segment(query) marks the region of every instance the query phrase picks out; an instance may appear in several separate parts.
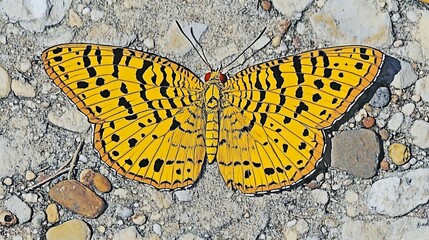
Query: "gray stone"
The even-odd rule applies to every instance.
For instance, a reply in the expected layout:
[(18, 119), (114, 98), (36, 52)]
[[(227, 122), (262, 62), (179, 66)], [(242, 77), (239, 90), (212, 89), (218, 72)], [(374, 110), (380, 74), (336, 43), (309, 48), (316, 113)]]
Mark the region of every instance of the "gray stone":
[(401, 111), (404, 115), (409, 116), (413, 113), (415, 108), (415, 104), (413, 103), (406, 103), (401, 109)]
[(48, 114), (48, 118), (49, 122), (56, 126), (75, 132), (85, 132), (90, 126), (90, 125), (86, 117), (76, 109), (74, 108), (65, 108), (63, 113), (58, 115), (56, 111), (50, 111)]
[(18, 219), (20, 224), (26, 223), (27, 222), (31, 219), (32, 211), (28, 204), (21, 200), (18, 196), (14, 195), (13, 195), (5, 201), (4, 204), (5, 209), (15, 214)]
[(12, 80), (11, 86), (12, 90), (16, 96), (32, 98), (36, 96), (36, 92), (35, 87), (28, 83), (23, 81), (17, 80)]
[(8, 96), (11, 90), (11, 79), (6, 69), (4, 69), (1, 65), (0, 68), (0, 98), (4, 98)]
[(387, 106), (390, 101), (390, 96), (391, 96), (389, 88), (385, 87), (381, 87), (377, 89), (376, 92), (370, 101), (369, 104), (375, 107), (383, 107)]
[(426, 76), (426, 77), (419, 79), (415, 84), (415, 94), (417, 94), (422, 97), (421, 98), (421, 99), (426, 102), (429, 102), (429, 76)]
[(160, 236), (162, 233), (162, 229), (160, 225), (158, 224), (154, 224), (153, 226), (153, 230), (156, 234)]
[(39, 211), (34, 214), (32, 219), (31, 222), (35, 228), (41, 228), (42, 226), (43, 221), (47, 220), (46, 219), (46, 215), (44, 211)]
[(123, 239), (130, 240), (139, 240), (143, 239), (142, 237), (135, 226), (131, 226), (124, 229), (120, 230), (113, 236), (112, 240), (125, 240)]
[(189, 190), (178, 190), (180, 191), (175, 191), (174, 194), (177, 199), (181, 202), (185, 202), (193, 200), (192, 199), (192, 195), (191, 195)]
[(394, 87), (398, 89), (403, 89), (408, 87), (415, 83), (417, 81), (418, 77), (410, 63), (404, 61), (400, 61), (401, 65), (401, 70), (395, 75), (394, 79), (391, 84)]
[(417, 41), (421, 44), (423, 55), (426, 56), (429, 54), (429, 40), (428, 42), (429, 36), (429, 30), (428, 32), (427, 28), (429, 25), (429, 12), (427, 11), (421, 11), (421, 17), (418, 23), (417, 24), (417, 29), (414, 34)]
[(409, 172), (399, 177), (391, 177), (379, 180), (372, 185), (367, 196), (367, 206), (373, 211), (377, 213), (394, 217), (401, 216), (408, 213), (420, 205), (428, 202), (429, 198), (429, 185), (427, 184), (429, 181), (429, 169), (418, 169)]
[(381, 9), (376, 1), (366, 0), (349, 0), (346, 5), (342, 0), (329, 0), (321, 9), (321, 10), (310, 15), (310, 22), (319, 40), (329, 42), (338, 45), (351, 44), (349, 43), (377, 46), (385, 46), (393, 43), (393, 38), (391, 22), (388, 12)]
[[(162, 49), (166, 50), (170, 53), (180, 56), (182, 56), (192, 49), (192, 46), (186, 38), (180, 31), (176, 23), (172, 22), (167, 32), (161, 42)], [(198, 41), (207, 28), (207, 25), (201, 23), (191, 22), (181, 22), (182, 29), (187, 36), (191, 36), (191, 27), (193, 30), (194, 36)], [(196, 44), (195, 40), (191, 38), (191, 43)]]
[(121, 218), (125, 219), (133, 215), (133, 210), (129, 208), (125, 207), (120, 207), (116, 209), (115, 214), (117, 216)]
[(314, 201), (318, 203), (323, 205), (328, 203), (329, 199), (329, 197), (328, 193), (324, 190), (319, 189), (315, 189), (311, 191), (311, 195)]
[(417, 145), (418, 147), (426, 149), (429, 148), (429, 123), (425, 121), (421, 120), (415, 120), (411, 127), (410, 132), (413, 142), (413, 144)]
[(377, 170), (378, 161), (380, 156), (380, 144), (377, 136), (372, 130), (361, 129), (363, 130), (346, 131), (339, 134), (332, 139), (332, 150), (331, 157), (332, 161), (331, 164), (333, 167), (337, 167), (346, 171), (358, 177), (365, 178), (370, 178), (374, 176)]
[(404, 116), (402, 112), (398, 112), (398, 113), (393, 114), (389, 120), (387, 126), (390, 130), (395, 131), (397, 131), (400, 127), (404, 119)]
[(288, 17), (294, 17), (294, 14), (302, 12), (312, 1), (310, 0), (294, 1), (296, 0), (272, 0), (273, 6), (279, 11)]

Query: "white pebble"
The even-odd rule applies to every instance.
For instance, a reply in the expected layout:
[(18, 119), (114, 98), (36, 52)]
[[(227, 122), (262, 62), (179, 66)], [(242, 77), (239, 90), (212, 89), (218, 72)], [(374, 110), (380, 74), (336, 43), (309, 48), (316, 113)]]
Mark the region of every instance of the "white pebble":
[(32, 171), (28, 170), (29, 171), (26, 171), (25, 177), (27, 181), (30, 181), (35, 179), (36, 178), (36, 174)]
[(415, 102), (419, 102), (421, 99), (420, 95), (415, 94), (415, 96), (414, 94), (411, 98), (411, 100)]
[(400, 17), (399, 13), (396, 13), (392, 15), (391, 19), (393, 22), (397, 22), (398, 21)]
[(362, 108), (363, 109), (360, 109), (358, 113), (354, 116), (356, 117), (354, 117), (356, 122), (358, 122), (362, 121), (362, 119), (368, 116), (367, 112), (366, 110)]
[(192, 199), (192, 197), (189, 190), (178, 190), (180, 191), (175, 191), (174, 194), (177, 199), (181, 202), (185, 202), (193, 200)]
[(21, 196), (23, 200), (24, 201), (28, 203), (37, 203), (38, 197), (38, 195), (33, 193), (25, 193), (21, 195)]
[(415, 165), (417, 163), (417, 159), (415, 158), (411, 158), (409, 162), (411, 166), (412, 165)]
[(397, 48), (403, 45), (403, 41), (401, 40), (396, 40), (393, 44), (393, 46)]
[(398, 113), (393, 114), (388, 122), (387, 126), (390, 130), (395, 131), (397, 131), (401, 125), (403, 121), (404, 117), (402, 113), (398, 112)]
[(104, 225), (99, 225), (101, 226), (97, 227), (97, 231), (101, 233), (104, 233), (106, 231), (106, 227), (102, 226)]
[(82, 14), (85, 15), (86, 15), (90, 13), (91, 12), (90, 8), (86, 7), (84, 9), (83, 7)]
[(104, 14), (104, 12), (99, 10), (92, 10), (91, 13), (91, 20), (94, 21), (98, 21), (103, 18)]
[(147, 47), (145, 48), (152, 49), (155, 47), (155, 43), (153, 39), (149, 38), (146, 38), (143, 42), (143, 44)]
[(153, 226), (153, 230), (156, 234), (160, 236), (162, 234), (162, 230), (160, 225), (158, 224), (154, 224)]
[(410, 116), (412, 114), (415, 108), (415, 104), (413, 103), (408, 103), (406, 104), (402, 107), (401, 112), (405, 114), (403, 115)]
[(7, 42), (7, 40), (6, 35), (2, 34), (0, 34), (0, 43), (2, 44), (6, 44)]
[(143, 225), (147, 220), (146, 216), (142, 213), (137, 213), (135, 214), (131, 217), (131, 221), (132, 220), (134, 224), (139, 225)]
[(20, 64), (20, 71), (22, 72), (26, 72), (30, 70), (32, 66), (31, 63), (28, 59), (24, 59)]
[(417, 22), (419, 17), (416, 13), (415, 11), (408, 11), (406, 14), (407, 18), (412, 22)]
[(286, 226), (290, 228), (291, 227), (295, 226), (297, 222), (297, 221), (295, 218), (294, 220), (287, 222)]
[(7, 186), (11, 186), (13, 183), (13, 179), (9, 177), (7, 177), (3, 180), (3, 184)]

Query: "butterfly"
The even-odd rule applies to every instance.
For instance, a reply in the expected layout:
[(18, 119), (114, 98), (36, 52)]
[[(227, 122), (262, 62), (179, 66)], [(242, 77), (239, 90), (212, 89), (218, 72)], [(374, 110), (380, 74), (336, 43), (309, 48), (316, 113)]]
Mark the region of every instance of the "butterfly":
[(359, 98), (377, 79), (386, 55), (374, 48), (363, 46), (346, 46), (318, 49), (262, 63), (246, 68), (229, 78), (221, 71), (211, 71), (201, 79), (186, 68), (166, 58), (153, 54), (121, 47), (77, 43), (53, 46), (41, 53), (46, 73), (88, 119), (94, 126), (93, 145), (104, 162), (123, 176), (148, 184), (158, 189), (182, 189), (192, 186), (200, 176), (203, 164), (217, 162), (222, 177), (227, 186), (247, 194), (260, 194), (289, 188), (296, 185), (314, 173), (325, 152), (327, 139), (325, 131), (345, 115)]

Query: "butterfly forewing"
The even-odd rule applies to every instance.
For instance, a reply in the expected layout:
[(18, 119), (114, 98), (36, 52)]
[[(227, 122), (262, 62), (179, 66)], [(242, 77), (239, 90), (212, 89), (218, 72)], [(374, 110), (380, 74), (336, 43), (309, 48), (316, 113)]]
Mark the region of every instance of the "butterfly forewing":
[(227, 184), (246, 193), (264, 192), (288, 187), (297, 183), (314, 171), (324, 152), (325, 142), (322, 129), (331, 127), (334, 122), (343, 116), (364, 90), (368, 88), (377, 78), (384, 59), (383, 53), (371, 48), (359, 46), (347, 46), (343, 47), (321, 49), (259, 64), (243, 70), (227, 81), (223, 92), (224, 108), (221, 113), (219, 146), (217, 158), (222, 175)]
[(89, 44), (66, 44), (53, 47), (43, 52), (42, 56), (46, 72), (50, 77), (90, 120), (95, 125), (94, 138), (94, 145), (103, 160), (110, 166), (126, 177), (146, 183), (158, 188), (174, 189), (189, 186), (197, 179), (200, 174), (205, 154), (203, 134), (205, 125), (201, 99), (203, 84), (194, 74), (177, 64), (167, 59), (154, 55), (124, 48)]

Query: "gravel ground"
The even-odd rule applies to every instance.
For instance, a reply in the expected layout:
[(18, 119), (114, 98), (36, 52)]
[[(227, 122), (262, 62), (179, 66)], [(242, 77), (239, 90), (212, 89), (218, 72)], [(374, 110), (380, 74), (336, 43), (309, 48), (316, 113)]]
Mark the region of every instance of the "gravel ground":
[[(429, 212), (429, 161), (426, 155), (429, 147), (429, 62), (427, 57), (429, 53), (429, 4), (414, 0), (348, 0), (273, 0), (271, 8), (265, 2), (238, 0), (211, 1), (207, 0), (156, 1), (142, 0), (19, 0), (1, 0), (0, 5), (0, 208), (0, 239), (302, 239), (426, 239), (429, 234), (428, 216)], [(177, 29), (176, 20), (188, 31), (192, 26), (212, 65), (226, 65), (253, 41), (266, 26), (266, 31), (246, 55), (249, 59), (229, 74), (256, 63), (317, 48), (347, 44), (363, 44), (378, 48), (394, 58), (401, 67), (390, 86), (379, 88), (370, 102), (351, 115), (349, 120), (332, 133), (331, 167), (306, 185), (289, 191), (256, 197), (246, 196), (228, 189), (223, 182), (216, 164), (208, 165), (204, 170), (201, 178), (192, 189), (174, 192), (161, 192), (115, 174), (101, 161), (92, 146), (87, 120), (48, 78), (39, 57), (44, 49), (59, 43), (80, 42), (118, 45), (155, 53), (180, 63), (200, 76), (209, 70)], [(86, 142), (80, 154), (75, 168), (76, 178), (100, 173), (112, 183), (112, 191), (95, 191), (107, 208), (96, 219), (67, 210), (66, 204), (55, 203), (50, 195), (54, 185), (67, 178), (66, 173), (31, 191), (25, 190), (50, 176), (70, 159), (82, 140)], [(263, 46), (271, 38), (271, 43), (251, 57), (251, 53)], [(18, 224), (5, 227), (16, 215)], [(357, 160), (356, 164), (350, 164), (350, 160)]]

